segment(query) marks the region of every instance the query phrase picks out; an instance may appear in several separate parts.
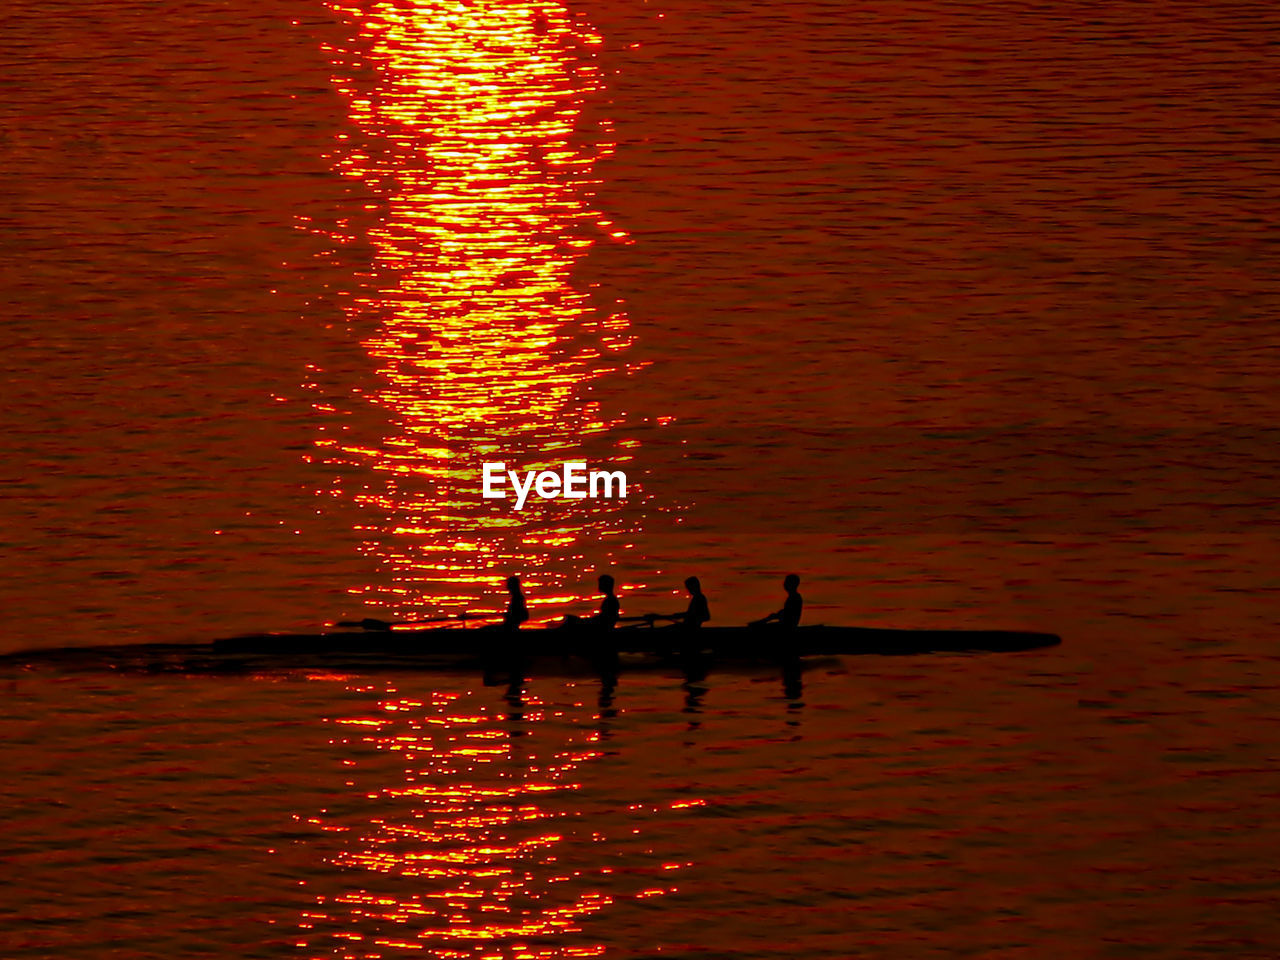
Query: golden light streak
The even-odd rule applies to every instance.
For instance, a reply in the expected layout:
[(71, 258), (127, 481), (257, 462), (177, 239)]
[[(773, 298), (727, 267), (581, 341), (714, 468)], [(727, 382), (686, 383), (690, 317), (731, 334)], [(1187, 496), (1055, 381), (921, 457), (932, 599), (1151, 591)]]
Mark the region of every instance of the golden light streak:
[(605, 131), (583, 129), (583, 100), (602, 86), (592, 50), (602, 39), (556, 2), (404, 0), (334, 8), (353, 22), (360, 36), (349, 51), (333, 51), (336, 87), (347, 99), (352, 135), (342, 135), (333, 165), (382, 202), (368, 205), (378, 216), (365, 237), (375, 254), (365, 288), (344, 301), (353, 328), (368, 331), (361, 344), (375, 363), (380, 386), (366, 397), (388, 413), (393, 431), (378, 445), (337, 432), (319, 441), (331, 463), (371, 465), (379, 480), (353, 492), (336, 482), (331, 494), (355, 498), (375, 520), (363, 525), (366, 550), (380, 561), (385, 579), (353, 589), (371, 605), (401, 617), (498, 610), (502, 606), (501, 580), (510, 573), (524, 574), (531, 609), (589, 595), (591, 574), (635, 529), (637, 494), (629, 490), (631, 509), (610, 500), (536, 501), (514, 514), (509, 502), (481, 499), (481, 462), (498, 459), (519, 470), (548, 469), (607, 450), (609, 470), (632, 462), (619, 427), (582, 396), (588, 382), (620, 367), (611, 357), (628, 346), (626, 315), (599, 311), (571, 279), (576, 265), (593, 242), (628, 239), (591, 205), (597, 160), (613, 150)]
[[(347, 686), (365, 702), (329, 722), (338, 733), (336, 766), (350, 802), (335, 798), (335, 809), (296, 818), (328, 839), (324, 858), (335, 873), (316, 872), (311, 882), (315, 904), (300, 912), (298, 944), (312, 957), (390, 958), (412, 954), (447, 960), (594, 957), (608, 952), (592, 934), (594, 918), (623, 904), (674, 894), (683, 871), (694, 863), (636, 847), (643, 819), (705, 804), (698, 798), (629, 805), (609, 803), (605, 817), (582, 796), (608, 754), (600, 748), (602, 714), (582, 702), (546, 703), (519, 684), (506, 689), (501, 709), (468, 705), (470, 695), (438, 691), (419, 697), (404, 696), (389, 685), (382, 691)], [(477, 740), (504, 754), (498, 765), (474, 754)], [(384, 725), (369, 724), (370, 713), (386, 716)]]

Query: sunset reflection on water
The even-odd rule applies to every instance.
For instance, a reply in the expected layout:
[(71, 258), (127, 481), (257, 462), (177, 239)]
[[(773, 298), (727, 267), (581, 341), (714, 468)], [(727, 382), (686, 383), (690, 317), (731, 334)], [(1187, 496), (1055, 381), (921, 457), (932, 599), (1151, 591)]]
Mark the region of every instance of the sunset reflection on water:
[(301, 916), (297, 945), (319, 956), (365, 957), (415, 955), (445, 958), (563, 958), (601, 956), (606, 946), (584, 930), (584, 921), (622, 899), (641, 900), (676, 892), (675, 876), (687, 863), (645, 866), (621, 855), (623, 841), (634, 844), (643, 830), (633, 825), (646, 810), (598, 810), (582, 795), (586, 770), (604, 758), (602, 715), (584, 702), (551, 703), (514, 685), (501, 703), (479, 706), (465, 694), (438, 690), (416, 699), (393, 688), (351, 687), (373, 699), (369, 712), (332, 719), (332, 740), (346, 776), (347, 799), (338, 808), (299, 818), (334, 838), (323, 858), (338, 871), (316, 895), (316, 907)]
[[(495, 460), (522, 471), (607, 456), (609, 469), (626, 469), (635, 443), (620, 436), (622, 423), (583, 397), (602, 374), (626, 371), (627, 319), (616, 304), (605, 311), (571, 281), (575, 265), (591, 245), (602, 238), (625, 242), (625, 235), (592, 209), (593, 165), (612, 149), (600, 125), (584, 130), (583, 102), (602, 83), (591, 51), (601, 38), (556, 3), (446, 3), (423, 1), (334, 8), (359, 32), (347, 51), (329, 51), (354, 132), (341, 139), (334, 166), (368, 192), (375, 219), (363, 237), (336, 236), (338, 242), (366, 241), (372, 251), (372, 274), (344, 307), (377, 371), (377, 388), (363, 393), (387, 415), (391, 433), (380, 441), (329, 430), (319, 444), (334, 464), (365, 464), (375, 477), (364, 489), (333, 488), (366, 508), (365, 550), (381, 564), (380, 583), (354, 589), (368, 604), (406, 614), (495, 611), (502, 599), (496, 585), (510, 573), (524, 574), (532, 608), (577, 599), (634, 529), (619, 500), (530, 501), (517, 513), (510, 502), (481, 499), (481, 463)], [(640, 497), (630, 477), (629, 503)]]

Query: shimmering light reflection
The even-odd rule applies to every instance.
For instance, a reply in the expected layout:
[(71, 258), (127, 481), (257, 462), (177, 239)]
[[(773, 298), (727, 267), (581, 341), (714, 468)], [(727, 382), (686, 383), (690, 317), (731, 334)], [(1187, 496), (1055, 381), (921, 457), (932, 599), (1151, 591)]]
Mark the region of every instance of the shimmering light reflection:
[[(315, 909), (302, 915), (299, 944), (315, 956), (376, 957), (413, 954), (444, 958), (563, 958), (599, 956), (606, 949), (583, 931), (582, 922), (619, 899), (642, 900), (676, 891), (674, 877), (686, 862), (627, 870), (609, 846), (606, 831), (623, 828), (631, 841), (639, 830), (629, 825), (646, 810), (608, 811), (611, 816), (631, 817), (627, 826), (607, 826), (581, 801), (582, 768), (604, 757), (595, 725), (567, 722), (561, 710), (554, 725), (546, 722), (550, 707), (535, 696), (511, 689), (504, 709), (477, 710), (455, 693), (433, 693), (425, 699), (408, 698), (389, 688), (371, 715), (335, 718), (333, 742), (349, 757), (343, 761), (353, 802), (340, 811), (309, 818), (310, 823), (341, 839), (329, 862), (345, 871), (339, 891), (318, 893)], [(391, 758), (403, 774), (393, 783), (383, 782)]]
[(533, 607), (567, 584), (577, 590), (585, 568), (605, 563), (615, 536), (623, 533), (622, 508), (610, 500), (536, 502), (519, 512), (480, 497), (480, 463), (497, 459), (524, 470), (607, 456), (611, 469), (625, 469), (633, 443), (617, 438), (619, 425), (582, 398), (588, 382), (621, 363), (613, 356), (628, 345), (625, 315), (600, 311), (569, 280), (574, 264), (597, 238), (627, 239), (590, 207), (594, 162), (611, 149), (602, 130), (582, 131), (583, 98), (601, 85), (591, 50), (601, 40), (555, 2), (400, 0), (361, 7), (336, 7), (360, 32), (350, 51), (333, 51), (337, 87), (347, 99), (357, 134), (345, 140), (334, 161), (344, 174), (364, 184), (379, 218), (367, 237), (374, 251), (373, 276), (346, 308), (357, 329), (377, 330), (362, 343), (377, 364), (382, 386), (372, 399), (390, 413), (396, 432), (375, 448), (331, 435), (321, 442), (336, 464), (362, 457), (386, 478), (383, 482), (351, 493), (379, 519), (368, 526), (366, 548), (387, 566), (389, 583), (361, 588), (366, 601), (404, 613), (497, 609), (496, 582), (510, 572), (526, 573)]

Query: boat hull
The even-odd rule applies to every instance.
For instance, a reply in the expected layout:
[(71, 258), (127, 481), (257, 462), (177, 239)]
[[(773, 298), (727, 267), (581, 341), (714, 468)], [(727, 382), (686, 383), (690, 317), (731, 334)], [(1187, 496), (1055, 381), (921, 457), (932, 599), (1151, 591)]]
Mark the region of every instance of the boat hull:
[(1007, 652), (1052, 646), (1062, 642), (1056, 634), (1011, 631), (952, 631), (813, 626), (790, 631), (744, 627), (703, 628), (696, 630), (662, 629), (618, 629), (606, 634), (553, 630), (526, 630), (512, 634), (494, 630), (450, 628), (412, 631), (353, 632), (306, 635), (256, 634), (216, 641), (212, 649), (222, 654), (278, 655), (332, 653), (403, 656), (420, 655), (484, 655), (501, 652), (532, 656), (567, 656), (611, 650), (621, 653), (657, 655), (693, 650), (728, 659), (784, 656), (889, 655), (965, 650)]
[(618, 629), (607, 634), (558, 630), (526, 630), (511, 634), (499, 630), (450, 628), (423, 630), (349, 631), (308, 634), (250, 634), (202, 644), (144, 644), (36, 650), (0, 656), (0, 666), (157, 672), (237, 672), (280, 669), (393, 670), (525, 670), (549, 674), (576, 675), (600, 670), (658, 668), (696, 661), (704, 666), (798, 663), (804, 658), (868, 655), (908, 655), (941, 652), (1011, 652), (1049, 647), (1062, 642), (1055, 634), (1009, 631), (945, 631), (813, 626), (792, 630), (739, 627), (704, 628), (692, 631), (677, 629)]

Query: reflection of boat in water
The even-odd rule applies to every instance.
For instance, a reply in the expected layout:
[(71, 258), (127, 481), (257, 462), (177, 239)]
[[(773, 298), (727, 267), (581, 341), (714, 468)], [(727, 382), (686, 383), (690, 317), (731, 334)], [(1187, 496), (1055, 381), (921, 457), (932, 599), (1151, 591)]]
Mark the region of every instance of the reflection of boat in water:
[(347, 631), (310, 634), (253, 634), (201, 644), (130, 645), (35, 651), (0, 656), (0, 666), (40, 665), (204, 672), (322, 667), (350, 669), (474, 669), (498, 657), (517, 657), (536, 672), (578, 674), (590, 669), (589, 658), (606, 648), (619, 654), (622, 669), (669, 666), (676, 652), (702, 654), (708, 664), (771, 664), (796, 658), (865, 655), (904, 655), (943, 652), (1012, 652), (1058, 645), (1060, 637), (1046, 633), (982, 630), (916, 630), (823, 626), (808, 626), (789, 631), (747, 627), (705, 627), (695, 631), (620, 629), (604, 634), (557, 630), (525, 630), (509, 633), (496, 630), (452, 628), (392, 631)]

